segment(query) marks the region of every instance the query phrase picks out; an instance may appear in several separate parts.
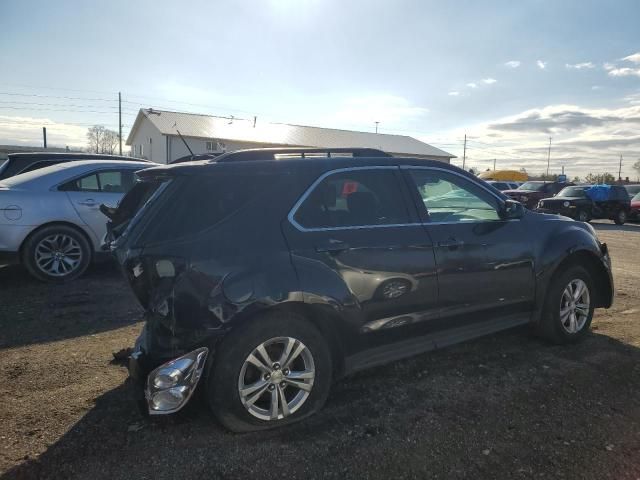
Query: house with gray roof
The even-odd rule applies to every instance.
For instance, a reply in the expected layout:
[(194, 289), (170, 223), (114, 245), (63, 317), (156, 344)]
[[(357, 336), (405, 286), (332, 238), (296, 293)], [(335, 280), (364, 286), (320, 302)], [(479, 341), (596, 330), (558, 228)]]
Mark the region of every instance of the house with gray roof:
[(219, 153), (248, 148), (279, 147), (304, 147), (337, 148), (342, 147), (377, 148), (396, 156), (430, 159), (449, 163), (453, 155), (409, 136), (355, 131), (278, 123), (263, 123), (253, 120), (150, 109), (140, 109), (126, 142), (131, 147), (131, 155), (160, 163), (167, 163), (190, 154), (179, 134), (180, 133), (194, 154)]

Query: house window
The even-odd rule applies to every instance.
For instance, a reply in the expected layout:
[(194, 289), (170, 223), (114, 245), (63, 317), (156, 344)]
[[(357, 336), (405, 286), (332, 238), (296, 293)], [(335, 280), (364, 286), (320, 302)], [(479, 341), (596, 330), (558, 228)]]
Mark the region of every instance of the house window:
[(206, 150), (209, 151), (215, 151), (217, 146), (216, 143), (216, 142), (211, 141), (207, 141), (206, 144)]

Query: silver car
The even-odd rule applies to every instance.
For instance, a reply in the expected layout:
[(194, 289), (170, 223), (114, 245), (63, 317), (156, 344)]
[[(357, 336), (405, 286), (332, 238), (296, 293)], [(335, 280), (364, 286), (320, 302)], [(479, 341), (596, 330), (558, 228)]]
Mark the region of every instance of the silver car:
[(0, 264), (22, 263), (33, 276), (41, 280), (57, 282), (69, 280), (80, 276), (94, 259), (99, 256), (101, 243), (106, 231), (107, 218), (98, 210), (101, 203), (116, 205), (135, 181), (134, 172), (151, 167), (154, 163), (133, 161), (93, 160), (63, 163), (14, 176), (0, 181)]

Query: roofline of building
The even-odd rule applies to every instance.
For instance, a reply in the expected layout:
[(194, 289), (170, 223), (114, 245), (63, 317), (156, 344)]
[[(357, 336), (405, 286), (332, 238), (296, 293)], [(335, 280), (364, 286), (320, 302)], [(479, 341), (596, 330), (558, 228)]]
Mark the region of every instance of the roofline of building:
[[(162, 109), (156, 110), (149, 108), (148, 111), (163, 113), (163, 112), (175, 114), (201, 116), (220, 119), (230, 120), (251, 121), (247, 119), (234, 117), (227, 117), (208, 114), (175, 111)], [(335, 131), (355, 133), (371, 134), (374, 132), (366, 132), (358, 130), (352, 130), (296, 124), (290, 124), (279, 122), (268, 122), (273, 125), (277, 125)], [(411, 156), (426, 156), (442, 158), (458, 158), (439, 148), (421, 141), (413, 137), (406, 135), (383, 133), (376, 134), (381, 135), (408, 138), (432, 147), (436, 148), (447, 155), (429, 155), (411, 154)], [(126, 145), (129, 146), (134, 134), (139, 126), (142, 117), (149, 117), (146, 111), (141, 107), (127, 138)], [(245, 140), (231, 139), (220, 137), (214, 137), (217, 139), (231, 141), (239, 141), (249, 143), (263, 144), (267, 142), (257, 142)], [(183, 135), (184, 138), (210, 139), (213, 137), (203, 137)], [(156, 128), (162, 135), (169, 135), (179, 137), (178, 133), (165, 133)], [(282, 145), (279, 143), (267, 143), (270, 145)], [(294, 147), (299, 145), (290, 145)]]

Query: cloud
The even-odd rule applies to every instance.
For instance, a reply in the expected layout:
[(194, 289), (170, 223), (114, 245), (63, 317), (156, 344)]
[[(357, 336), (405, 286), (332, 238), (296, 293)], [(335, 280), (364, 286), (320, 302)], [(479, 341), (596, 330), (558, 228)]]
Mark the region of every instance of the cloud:
[(636, 76), (640, 77), (640, 68), (620, 67), (622, 68), (614, 68), (608, 71), (609, 76), (617, 77)]
[(595, 91), (595, 90), (599, 90), (603, 88), (602, 87), (598, 85), (594, 85), (590, 88)]
[(615, 69), (616, 67), (615, 65), (608, 62), (607, 62), (603, 64), (603, 68), (608, 71)]
[(488, 85), (489, 85), (493, 84), (497, 82), (497, 80), (493, 78), (486, 78), (482, 80), (482, 82)]
[(509, 68), (514, 68), (512, 69), (518, 68), (521, 64), (521, 62), (516, 60), (512, 60), (510, 61), (506, 61), (504, 65)]
[(42, 146), (42, 127), (47, 127), (47, 134), (48, 146), (53, 147), (63, 147), (68, 146), (75, 149), (86, 147), (86, 133), (88, 127), (68, 124), (53, 121), (47, 118), (42, 118), (23, 116), (10, 116), (0, 115), (0, 144), (20, 145), (31, 146)]
[(565, 64), (566, 68), (569, 69), (581, 70), (584, 69), (592, 69), (596, 66), (591, 62), (582, 62), (584, 63), (569, 64)]
[(582, 129), (586, 127), (600, 127), (614, 123), (620, 123), (640, 125), (640, 108), (632, 107), (617, 110), (597, 109), (584, 109), (578, 106), (566, 105), (546, 106), (541, 109), (533, 109), (495, 123), (489, 124), (488, 128), (493, 130), (550, 134), (559, 134)]
[(460, 93), (457, 91), (451, 91), (447, 93), (449, 94), (447, 95), (452, 96), (459, 96)]
[(633, 63), (640, 64), (640, 52), (638, 52), (631, 55), (622, 58), (623, 61), (628, 61)]
[[(513, 169), (526, 168), (528, 172), (538, 174), (545, 171), (549, 137), (552, 136), (551, 163), (551, 173), (560, 173), (562, 165), (568, 175), (583, 177), (589, 173), (617, 172), (619, 157), (622, 153), (624, 158), (622, 175), (635, 179), (638, 175), (631, 167), (636, 158), (640, 158), (640, 91), (622, 99), (623, 105), (617, 108), (589, 108), (577, 105), (556, 104), (528, 110), (513, 115), (474, 125), (468, 125), (449, 132), (441, 132), (439, 139), (442, 144), (449, 144), (447, 150), (462, 158), (462, 140), (459, 148), (451, 145), (466, 134), (470, 139), (467, 146), (467, 166), (482, 170), (492, 167), (494, 157), (499, 167)], [(435, 139), (423, 138), (428, 143)]]
[(545, 62), (541, 60), (537, 60), (536, 64), (538, 67), (539, 68), (543, 70), (546, 68), (547, 62)]
[(395, 126), (400, 126), (404, 122), (410, 122), (421, 118), (430, 111), (426, 108), (413, 105), (406, 99), (398, 96), (386, 94), (376, 94), (346, 99), (343, 104), (335, 114), (323, 121), (323, 124), (334, 125), (338, 124), (363, 125), (373, 124), (373, 122), (378, 121), (382, 123), (387, 128)]
[(466, 86), (473, 89), (475, 89), (479, 86), (475, 83), (471, 82), (472, 83), (467, 83)]

